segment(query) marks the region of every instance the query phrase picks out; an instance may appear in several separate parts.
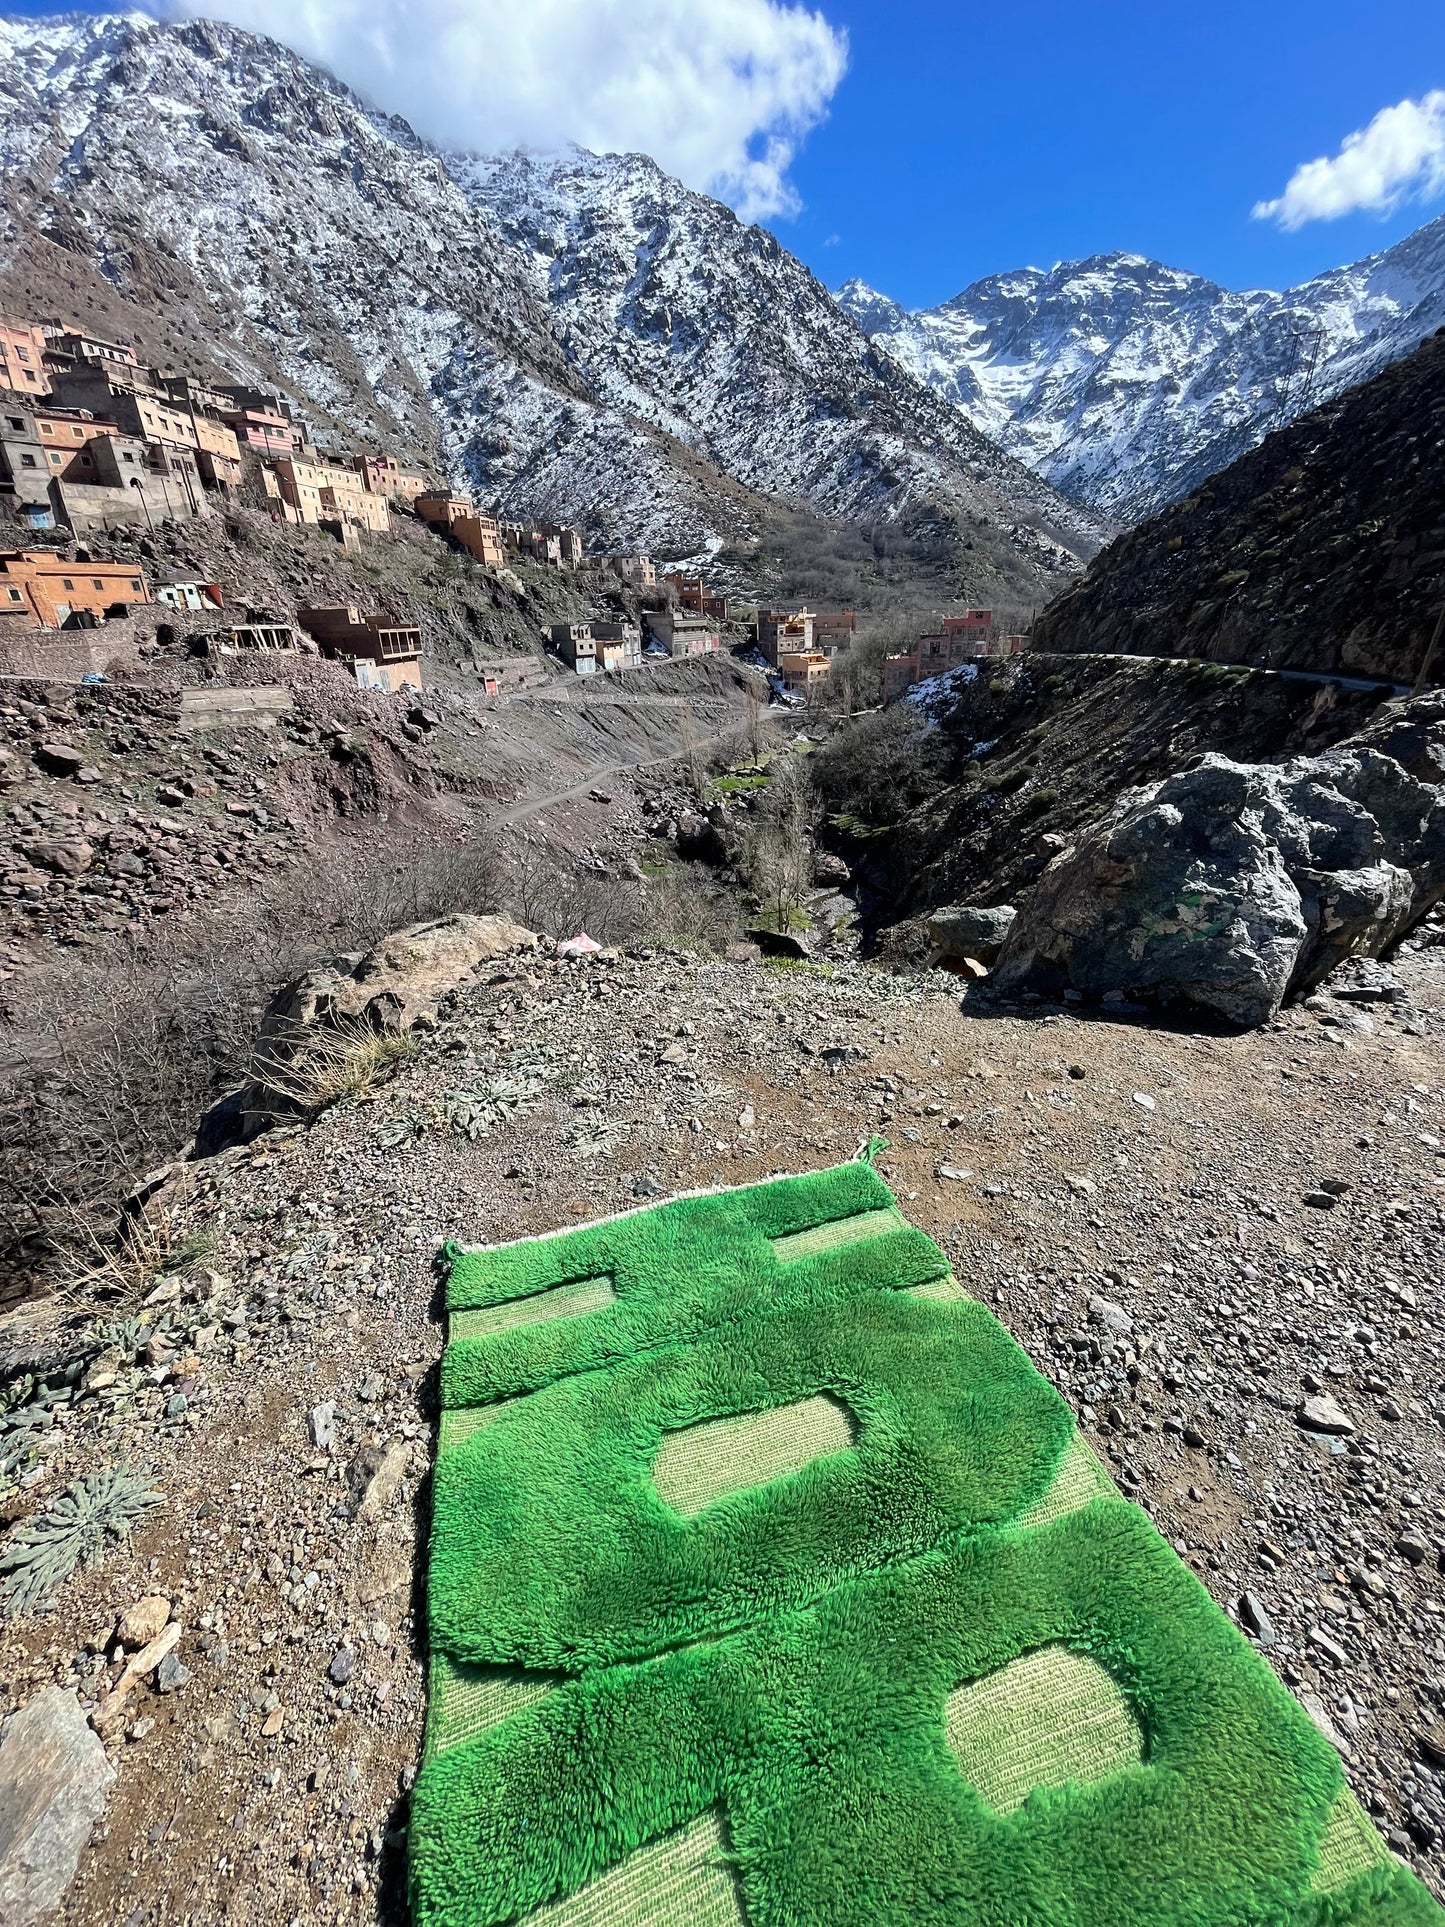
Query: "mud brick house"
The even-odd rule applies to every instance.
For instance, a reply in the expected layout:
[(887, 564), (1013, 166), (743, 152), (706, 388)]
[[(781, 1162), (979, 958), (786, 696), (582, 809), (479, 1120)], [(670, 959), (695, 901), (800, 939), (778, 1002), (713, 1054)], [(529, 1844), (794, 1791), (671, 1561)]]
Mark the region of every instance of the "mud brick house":
[(49, 477), (63, 481), (94, 482), (97, 474), (95, 442), (115, 436), (119, 432), (114, 421), (97, 419), (87, 411), (36, 408), (33, 415), (36, 436), (42, 446)]
[(22, 396), (41, 396), (50, 392), (50, 374), (45, 362), (46, 337), (43, 328), (29, 323), (0, 316), (0, 387)]
[(856, 620), (853, 610), (844, 610), (839, 612), (815, 614), (813, 620), (815, 646), (831, 657), (840, 648), (850, 643), (856, 631)]
[(420, 669), (420, 629), (415, 625), (380, 614), (364, 614), (353, 605), (305, 607), (297, 611), (297, 620), (318, 645), (324, 657), (346, 663), (362, 686), (394, 691), (406, 686), (422, 688)]
[(449, 534), (478, 561), (487, 566), (500, 568), (506, 560), (501, 525), (495, 518), (477, 511), (469, 499), (437, 491), (428, 491), (415, 496), (412, 505), (416, 513), (432, 527)]
[(670, 572), (663, 576), (664, 584), (672, 590), (680, 606), (693, 612), (724, 623), (728, 617), (728, 604), (725, 597), (709, 593), (703, 578), (686, 576), (678, 572)]
[(278, 458), (271, 464), (290, 520), (311, 525), (331, 520), (383, 535), (390, 531), (390, 515), (386, 500), (365, 488), (362, 477), (353, 469), (319, 459), (290, 456)]
[(394, 458), (383, 455), (353, 455), (346, 458), (346, 463), (360, 475), (366, 490), (386, 498), (395, 498), (411, 505), (428, 487), (425, 477), (405, 471)]
[(607, 568), (633, 587), (655, 587), (657, 582), (656, 568), (651, 558), (644, 554), (607, 554), (587, 558), (593, 565)]
[(151, 595), (144, 577), (133, 565), (89, 560), (68, 561), (48, 551), (0, 551), (0, 635), (14, 629), (59, 628), (103, 621), (110, 615), (125, 615), (133, 605), (150, 603)]
[(131, 344), (114, 342), (87, 332), (53, 325), (44, 328), (46, 361), (53, 372), (74, 372), (87, 366), (105, 366), (113, 371), (137, 370), (139, 366), (137, 352)]
[(280, 413), (256, 407), (234, 406), (221, 414), (222, 424), (230, 429), (240, 445), (263, 457), (289, 457), (298, 454), (302, 444), (302, 437), (290, 420)]
[(671, 611), (649, 612), (644, 617), (652, 640), (675, 658), (686, 658), (716, 651), (721, 647), (721, 638), (714, 624), (700, 615)]
[(938, 630), (920, 635), (912, 651), (888, 656), (883, 664), (883, 697), (886, 705), (916, 683), (947, 672), (964, 663), (984, 660), (1012, 652), (1013, 646), (1023, 638), (994, 638), (992, 611), (972, 610), (941, 618)]

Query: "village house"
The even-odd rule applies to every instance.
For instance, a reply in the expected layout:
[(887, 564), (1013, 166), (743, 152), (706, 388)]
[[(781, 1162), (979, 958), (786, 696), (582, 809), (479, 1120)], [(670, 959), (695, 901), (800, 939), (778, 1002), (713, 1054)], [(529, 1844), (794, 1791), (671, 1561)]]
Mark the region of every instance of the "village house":
[[(197, 652), (218, 654), (222, 656), (249, 653), (295, 653), (302, 648), (301, 640), (290, 624), (253, 622), (234, 625), (228, 629), (190, 639), (190, 647)], [(313, 654), (317, 653), (317, 646), (308, 639), (304, 650)]]
[(49, 394), (50, 376), (45, 361), (46, 338), (43, 328), (21, 321), (0, 317), (0, 386), (22, 396), (37, 396)]
[(32, 528), (54, 528), (55, 516), (50, 490), (48, 453), (31, 411), (0, 401), (0, 495), (18, 520)]
[(235, 406), (223, 412), (221, 422), (231, 430), (239, 445), (262, 457), (290, 457), (299, 453), (302, 445), (301, 434), (286, 416), (270, 410), (247, 406)]
[(41, 444), (50, 479), (79, 482), (94, 482), (96, 477), (96, 452), (91, 445), (99, 439), (112, 437), (119, 432), (114, 421), (96, 419), (89, 411), (37, 408), (32, 415), (36, 437)]
[(639, 627), (617, 620), (592, 620), (590, 627), (597, 650), (599, 666), (608, 673), (642, 667), (642, 637)]
[(650, 638), (672, 657), (681, 659), (717, 651), (721, 645), (721, 637), (715, 625), (706, 618), (689, 612), (648, 612), (644, 615)]
[(759, 608), (757, 619), (757, 639), (759, 647), (770, 665), (777, 669), (781, 654), (811, 654), (814, 650), (814, 614), (804, 606), (790, 609)]
[(279, 487), (280, 498), (290, 512), (286, 519), (305, 524), (317, 524), (327, 520), (350, 523), (374, 533), (389, 533), (390, 515), (385, 499), (368, 491), (355, 470), (319, 460), (289, 456), (276, 459), (271, 465)]
[(856, 620), (853, 610), (844, 610), (839, 612), (815, 614), (813, 620), (815, 646), (831, 658), (840, 648), (849, 645), (856, 631)]
[(672, 590), (680, 606), (698, 614), (723, 623), (729, 618), (727, 598), (709, 593), (702, 577), (689, 577), (677, 572), (669, 572), (663, 576), (663, 583)]
[(469, 499), (438, 491), (431, 491), (416, 495), (412, 505), (419, 517), (435, 528), (449, 534), (479, 562), (489, 567), (501, 567), (505, 559), (501, 527), (495, 518), (477, 511)]
[(54, 324), (44, 327), (46, 360), (53, 371), (73, 371), (87, 365), (105, 365), (113, 371), (137, 369), (139, 365), (137, 352), (131, 344), (114, 342), (81, 330), (69, 329)]
[(608, 568), (625, 582), (634, 587), (647, 588), (655, 587), (657, 579), (655, 566), (651, 558), (644, 554), (604, 554), (586, 558), (594, 566)]
[(158, 578), (154, 592), (154, 601), (179, 611), (201, 613), (224, 606), (223, 590), (219, 584), (176, 574), (168, 574)]
[(566, 663), (579, 675), (592, 675), (598, 667), (598, 651), (591, 627), (585, 623), (559, 623), (551, 626), (550, 635), (552, 646)]
[(419, 626), (379, 614), (363, 614), (353, 605), (300, 608), (296, 618), (319, 646), (324, 657), (345, 663), (362, 687), (395, 691), (407, 686), (423, 687), (419, 664), (421, 639)]
[(829, 680), (831, 665), (828, 656), (819, 650), (798, 652), (790, 651), (780, 652), (776, 666), (789, 690), (811, 696)]
[(583, 559), (583, 546), (580, 534), (575, 528), (551, 523), (500, 522), (499, 529), (506, 547), (529, 559), (549, 567), (558, 568), (579, 566)]
[(152, 600), (144, 576), (129, 564), (76, 559), (70, 562), (50, 551), (0, 551), (0, 627), (59, 629), (102, 621), (111, 616), (128, 614), (131, 606)]
[(394, 458), (383, 455), (351, 455), (345, 460), (362, 478), (365, 488), (376, 494), (411, 504), (429, 487), (424, 476), (404, 471)]
[(901, 695), (907, 688), (969, 662), (1004, 659), (1027, 646), (1027, 636), (995, 634), (991, 610), (971, 610), (941, 618), (937, 631), (920, 635), (913, 650), (886, 656), (883, 667), (883, 699), (886, 705)]

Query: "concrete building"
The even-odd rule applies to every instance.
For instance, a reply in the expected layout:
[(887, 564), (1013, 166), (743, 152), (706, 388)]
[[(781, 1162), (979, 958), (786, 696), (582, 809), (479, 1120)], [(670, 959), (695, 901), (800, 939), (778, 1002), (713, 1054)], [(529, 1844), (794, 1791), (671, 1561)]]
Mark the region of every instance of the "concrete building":
[(131, 565), (90, 560), (67, 560), (48, 551), (0, 551), (0, 625), (26, 629), (76, 626), (103, 621), (111, 614), (126, 615), (133, 605), (149, 603), (151, 598), (144, 576)]
[(648, 633), (673, 658), (686, 658), (717, 651), (721, 645), (721, 638), (716, 628), (707, 618), (689, 613), (669, 611), (656, 612), (648, 611), (645, 616)]
[(771, 666), (778, 667), (780, 654), (812, 654), (815, 642), (813, 612), (804, 607), (788, 609), (759, 608), (757, 618), (757, 638), (759, 647)]
[(45, 362), (46, 337), (43, 328), (23, 321), (0, 317), (0, 388), (27, 397), (37, 397), (50, 393), (50, 374)]
[(97, 362), (84, 362), (52, 376), (52, 392), (55, 402), (66, 409), (87, 411), (97, 418), (113, 423), (121, 432), (139, 439), (195, 449), (198, 443), (191, 411), (156, 388), (135, 385), (134, 376), (139, 372), (126, 364), (109, 365)]
[(612, 620), (594, 620), (590, 626), (597, 653), (599, 667), (609, 673), (642, 667), (642, 639), (640, 629), (632, 625)]
[(17, 520), (33, 528), (55, 527), (55, 511), (50, 489), (50, 463), (32, 411), (0, 402), (0, 494)]
[(598, 667), (596, 642), (590, 624), (553, 624), (550, 631), (552, 646), (567, 664), (579, 675), (594, 674)]
[(95, 441), (112, 437), (119, 432), (116, 424), (109, 419), (98, 420), (87, 411), (38, 408), (33, 413), (35, 433), (43, 448), (49, 478), (75, 482), (95, 482), (97, 475)]
[(154, 601), (179, 611), (201, 613), (225, 605), (221, 585), (174, 574), (169, 574), (158, 579), (154, 592)]
[(776, 666), (786, 685), (790, 691), (812, 694), (828, 682), (831, 669), (830, 659), (822, 651), (794, 652), (780, 652)]
[(313, 637), (325, 657), (345, 663), (364, 687), (394, 691), (404, 687), (423, 687), (420, 671), (420, 630), (416, 625), (378, 614), (362, 614), (356, 606), (342, 605), (298, 609), (299, 624)]

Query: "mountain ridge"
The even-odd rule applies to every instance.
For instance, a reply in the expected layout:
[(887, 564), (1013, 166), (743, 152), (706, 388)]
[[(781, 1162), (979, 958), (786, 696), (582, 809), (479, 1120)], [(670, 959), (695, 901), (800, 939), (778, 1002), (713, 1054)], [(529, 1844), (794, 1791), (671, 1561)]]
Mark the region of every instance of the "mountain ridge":
[(821, 284), (770, 235), (673, 181), (644, 156), (467, 156), (445, 153), (278, 43), (209, 21), (164, 24), (133, 14), (0, 21), (0, 286), (12, 306), (71, 269), (163, 314), (227, 373), (279, 381), (317, 417), (425, 456), (503, 510), (580, 522), (594, 543), (689, 557), (755, 535), (771, 499), (804, 502), (824, 516), (948, 525), (966, 555), (975, 530), (977, 590), (1037, 600), (1096, 549), (1106, 525), (1056, 493), (854, 328)]
[(947, 396), (986, 432), (1066, 494), (1127, 522), (1140, 521), (1180, 498), (1283, 422), (1377, 373), (1445, 322), (1445, 219), (1444, 215), (1386, 249), (1284, 291), (1231, 291), (1203, 277), (1124, 250), (983, 277), (935, 308), (909, 312), (859, 281), (848, 282), (836, 293), (840, 305), (905, 367)]

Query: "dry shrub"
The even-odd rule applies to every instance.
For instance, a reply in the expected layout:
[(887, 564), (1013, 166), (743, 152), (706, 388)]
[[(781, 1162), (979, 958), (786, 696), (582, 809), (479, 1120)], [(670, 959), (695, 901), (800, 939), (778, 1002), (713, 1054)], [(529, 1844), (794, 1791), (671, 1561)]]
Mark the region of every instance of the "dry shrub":
[(315, 1114), (335, 1104), (369, 1090), (395, 1073), (400, 1065), (416, 1055), (416, 1047), (407, 1035), (394, 1031), (377, 1032), (360, 1021), (308, 1028), (297, 1054), (287, 1057), (259, 1055), (252, 1061), (251, 1074), (268, 1092), (302, 1113)]

